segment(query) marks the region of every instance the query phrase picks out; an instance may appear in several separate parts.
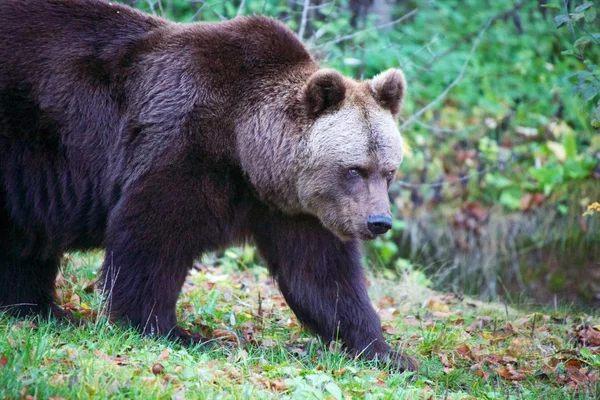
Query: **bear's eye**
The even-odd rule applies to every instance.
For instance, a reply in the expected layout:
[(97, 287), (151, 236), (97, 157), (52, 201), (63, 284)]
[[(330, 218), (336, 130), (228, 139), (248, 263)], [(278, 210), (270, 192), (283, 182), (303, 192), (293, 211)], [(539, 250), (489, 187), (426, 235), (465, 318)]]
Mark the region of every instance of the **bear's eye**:
[(392, 181), (394, 179), (396, 171), (394, 170), (387, 172), (386, 177), (386, 178), (388, 181)]
[(347, 172), (348, 176), (352, 178), (358, 177), (362, 174), (361, 173), (359, 168), (349, 168)]

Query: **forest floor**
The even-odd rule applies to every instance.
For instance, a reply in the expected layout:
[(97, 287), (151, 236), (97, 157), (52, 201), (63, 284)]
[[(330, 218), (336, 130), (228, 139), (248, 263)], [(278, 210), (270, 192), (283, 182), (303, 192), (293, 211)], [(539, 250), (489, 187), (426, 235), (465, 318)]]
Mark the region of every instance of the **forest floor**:
[(420, 272), (408, 272), (403, 279), (394, 282), (370, 276), (369, 288), (389, 342), (418, 358), (422, 364), (419, 372), (397, 374), (377, 367), (371, 363), (346, 357), (332, 344), (322, 344), (302, 329), (263, 267), (240, 268), (236, 260), (239, 254), (226, 252), (226, 260), (196, 265), (188, 279), (178, 305), (179, 318), (184, 328), (201, 332), (214, 339), (211, 344), (187, 348), (159, 339), (148, 338), (107, 321), (102, 309), (101, 294), (93, 285), (102, 257), (101, 253), (76, 254), (68, 257), (56, 284), (64, 306), (85, 321), (81, 327), (13, 319), (0, 314), (0, 398), (54, 399), (101, 398), (242, 399), (284, 398), (295, 399), (527, 399), (600, 398), (600, 317), (567, 308), (545, 309), (525, 309), (499, 303), (485, 303), (455, 295), (438, 293), (423, 286)]

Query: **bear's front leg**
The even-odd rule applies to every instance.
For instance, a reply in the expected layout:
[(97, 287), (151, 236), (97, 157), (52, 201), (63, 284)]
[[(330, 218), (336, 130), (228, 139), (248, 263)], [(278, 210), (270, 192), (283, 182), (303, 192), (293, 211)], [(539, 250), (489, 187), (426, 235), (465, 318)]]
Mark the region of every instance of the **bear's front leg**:
[(327, 341), (339, 339), (352, 354), (391, 363), (396, 370), (416, 370), (419, 362), (405, 354), (391, 351), (390, 347), (383, 338), (380, 320), (372, 306), (367, 293), (360, 258), (359, 243), (355, 241), (343, 242), (327, 230), (313, 217), (291, 217), (275, 214), (258, 213), (253, 224), (255, 240), (272, 273), (277, 279), (280, 288), (287, 302), (301, 322), (312, 331)]
[(178, 179), (175, 173), (152, 176), (135, 186), (128, 188), (110, 214), (106, 234), (106, 253), (102, 270), (103, 282), (107, 300), (107, 309), (113, 319), (123, 321), (150, 335), (166, 335), (185, 344), (191, 344), (204, 340), (199, 336), (192, 336), (177, 326), (175, 306), (188, 271), (195, 257), (202, 251), (203, 240), (201, 229), (206, 226), (201, 217), (201, 209), (195, 205), (197, 201), (202, 201), (202, 194), (195, 188), (193, 179)]

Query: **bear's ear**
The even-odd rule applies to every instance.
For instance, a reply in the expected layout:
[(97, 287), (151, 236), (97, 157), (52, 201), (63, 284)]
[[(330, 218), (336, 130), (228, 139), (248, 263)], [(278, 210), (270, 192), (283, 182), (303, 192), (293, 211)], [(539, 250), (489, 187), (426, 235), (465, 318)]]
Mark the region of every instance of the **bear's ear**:
[(375, 98), (383, 108), (387, 109), (396, 117), (398, 116), (402, 108), (402, 106), (406, 89), (406, 81), (403, 72), (398, 69), (390, 69), (375, 76), (370, 82), (371, 89), (373, 90)]
[(315, 117), (327, 110), (332, 108), (340, 104), (344, 100), (346, 92), (346, 87), (343, 76), (337, 71), (330, 69), (321, 69), (314, 73), (310, 78), (303, 90), (303, 101), (310, 116)]

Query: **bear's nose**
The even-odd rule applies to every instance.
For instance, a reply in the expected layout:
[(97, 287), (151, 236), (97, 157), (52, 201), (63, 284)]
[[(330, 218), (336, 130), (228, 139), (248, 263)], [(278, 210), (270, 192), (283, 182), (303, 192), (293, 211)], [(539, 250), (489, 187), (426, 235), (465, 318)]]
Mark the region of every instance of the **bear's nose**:
[(392, 228), (392, 218), (382, 215), (375, 215), (373, 216), (369, 216), (367, 223), (368, 228), (372, 233), (377, 235), (385, 233)]

